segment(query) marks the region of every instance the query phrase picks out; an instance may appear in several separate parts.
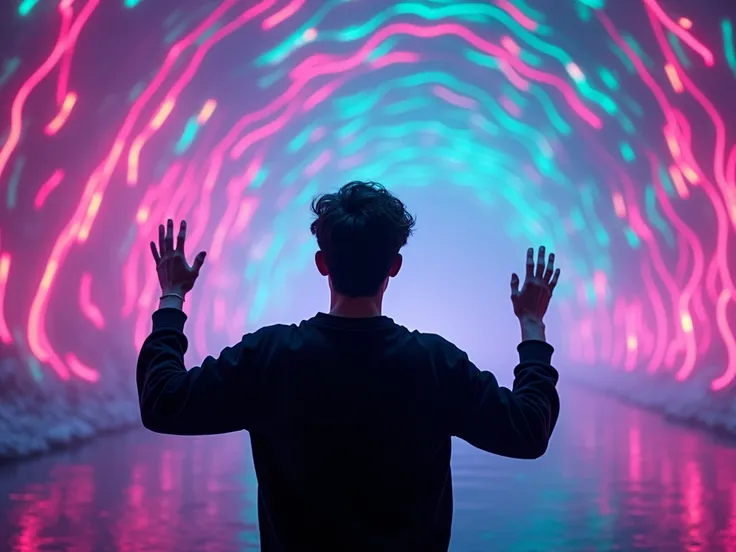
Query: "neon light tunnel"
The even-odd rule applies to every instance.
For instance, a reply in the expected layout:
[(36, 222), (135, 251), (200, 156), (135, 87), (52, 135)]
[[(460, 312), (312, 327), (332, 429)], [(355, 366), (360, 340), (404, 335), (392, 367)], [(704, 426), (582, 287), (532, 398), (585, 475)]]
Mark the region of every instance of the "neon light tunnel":
[[(8, 430), (0, 441), (0, 457), (23, 454), (137, 420), (133, 377), (136, 349), (147, 333), (159, 292), (147, 244), (166, 217), (190, 221), (189, 251), (209, 250), (204, 274), (188, 301), (192, 363), (263, 323), (296, 319), (325, 306), (324, 285), (310, 265), (315, 245), (308, 229), (311, 196), (354, 179), (378, 180), (401, 195), (418, 215), (418, 233), (406, 249), (407, 267), (389, 290), (388, 314), (426, 330), (446, 333), (483, 365), (484, 346), (497, 340), (499, 349), (516, 339), (508, 304), (508, 274), (522, 265), (525, 248), (543, 244), (556, 252), (564, 272), (549, 324), (563, 374), (629, 397), (735, 430), (736, 410), (731, 405), (736, 387), (736, 150), (732, 96), (736, 83), (733, 18), (715, 1), (692, 4), (651, 0), (621, 3), (599, 0), (533, 0), (454, 1), (266, 0), (155, 0), (16, 1), (12, 32), (0, 37), (0, 366)], [(509, 367), (488, 364), (499, 375)]]

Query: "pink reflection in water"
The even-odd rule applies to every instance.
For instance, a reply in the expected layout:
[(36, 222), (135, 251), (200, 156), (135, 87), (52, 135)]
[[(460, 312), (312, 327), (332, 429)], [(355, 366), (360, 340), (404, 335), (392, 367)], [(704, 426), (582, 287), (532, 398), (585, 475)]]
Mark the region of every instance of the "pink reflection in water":
[[(243, 550), (240, 534), (244, 532), (256, 533), (257, 526), (222, 516), (223, 506), (241, 514), (248, 506), (240, 472), (251, 465), (244, 437), (208, 440), (158, 437), (138, 432), (129, 434), (109, 437), (78, 450), (37, 460), (3, 471), (0, 488), (12, 487), (15, 470), (19, 489), (5, 494), (0, 533), (7, 544), (0, 544), (0, 549), (21, 552), (56, 550), (75, 552), (98, 552), (104, 550), (127, 552), (178, 550), (193, 550), (208, 552)], [(37, 479), (22, 484), (22, 479)]]
[[(554, 550), (560, 552), (586, 550), (736, 552), (736, 451), (699, 432), (668, 424), (655, 415), (584, 392), (563, 390), (563, 415), (548, 454), (538, 462), (521, 462), (487, 456), (458, 441), (454, 447), (453, 464), (456, 508), (452, 550)], [(246, 434), (204, 438), (172, 438), (137, 431), (102, 439), (79, 449), (4, 468), (0, 474), (0, 550), (23, 552), (50, 551), (73, 552), (140, 552), (149, 551), (226, 552), (258, 549), (255, 481)]]

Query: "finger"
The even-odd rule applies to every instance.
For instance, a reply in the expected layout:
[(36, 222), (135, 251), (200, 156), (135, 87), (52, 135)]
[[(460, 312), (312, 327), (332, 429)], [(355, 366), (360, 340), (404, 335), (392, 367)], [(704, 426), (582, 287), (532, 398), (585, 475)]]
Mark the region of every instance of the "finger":
[(549, 284), (550, 291), (553, 291), (557, 285), (560, 274), (560, 269), (556, 269), (552, 278)]
[(198, 274), (202, 267), (204, 263), (206, 256), (206, 252), (202, 251), (195, 258), (192, 267), (192, 271)]
[(174, 230), (174, 225), (172, 219), (168, 219), (166, 227), (165, 242), (167, 252), (174, 250), (174, 236), (173, 238)]
[(544, 246), (540, 246), (538, 252), (537, 263), (535, 275), (536, 278), (542, 278), (544, 273), (545, 267), (545, 255), (546, 251)]
[(543, 278), (545, 282), (550, 283), (554, 270), (554, 263), (555, 257), (554, 253), (550, 253), (548, 262), (545, 273)]
[(150, 244), (151, 251), (154, 259), (157, 265), (161, 261), (161, 257), (157, 249), (155, 242), (151, 241)]
[(164, 225), (159, 225), (159, 251), (162, 256), (166, 253), (165, 233), (165, 229)]
[(186, 221), (182, 220), (180, 224), (180, 227), (176, 242), (176, 250), (183, 253), (184, 249), (186, 234)]
[(511, 285), (511, 292), (512, 296), (517, 295), (519, 292), (519, 277), (516, 273), (512, 273), (510, 285)]
[(532, 247), (527, 250), (526, 267), (526, 274), (525, 276), (527, 280), (532, 278), (534, 274), (534, 258), (533, 260), (534, 251)]

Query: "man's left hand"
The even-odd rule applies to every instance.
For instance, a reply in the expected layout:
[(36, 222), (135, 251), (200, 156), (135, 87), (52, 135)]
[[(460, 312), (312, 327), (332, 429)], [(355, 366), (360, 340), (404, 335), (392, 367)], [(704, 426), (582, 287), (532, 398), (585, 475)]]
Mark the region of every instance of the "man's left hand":
[(191, 267), (188, 263), (184, 251), (186, 232), (186, 221), (181, 222), (179, 232), (174, 247), (174, 225), (173, 220), (169, 219), (165, 229), (163, 224), (159, 226), (159, 245), (158, 250), (153, 240), (150, 244), (151, 249), (156, 265), (157, 272), (163, 295), (170, 294), (176, 294), (182, 297), (192, 289), (202, 267), (207, 253), (202, 251), (195, 258)]

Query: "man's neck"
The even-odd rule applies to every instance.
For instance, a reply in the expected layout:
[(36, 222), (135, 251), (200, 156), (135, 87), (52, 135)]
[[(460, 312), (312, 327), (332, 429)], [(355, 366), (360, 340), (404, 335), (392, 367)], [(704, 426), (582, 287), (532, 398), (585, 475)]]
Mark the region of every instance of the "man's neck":
[(366, 318), (382, 316), (382, 296), (352, 298), (339, 295), (333, 293), (331, 297), (330, 315), (348, 318)]

